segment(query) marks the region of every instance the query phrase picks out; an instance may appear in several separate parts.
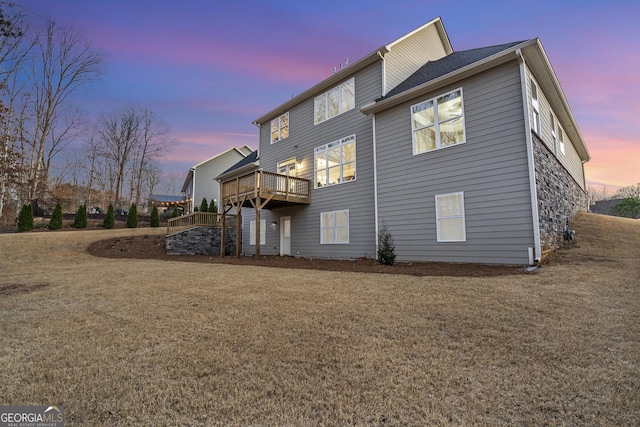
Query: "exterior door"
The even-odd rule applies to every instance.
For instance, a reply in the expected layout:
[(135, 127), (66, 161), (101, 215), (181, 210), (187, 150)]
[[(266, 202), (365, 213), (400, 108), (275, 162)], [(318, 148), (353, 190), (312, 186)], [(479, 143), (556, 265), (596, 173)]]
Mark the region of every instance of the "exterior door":
[[(288, 177), (296, 177), (296, 158), (292, 158), (286, 161), (278, 163), (278, 174)], [(294, 192), (294, 183), (288, 178), (283, 179), (279, 180), (278, 191), (283, 192)]]
[(291, 217), (287, 216), (288, 217), (280, 217), (280, 256), (291, 256)]

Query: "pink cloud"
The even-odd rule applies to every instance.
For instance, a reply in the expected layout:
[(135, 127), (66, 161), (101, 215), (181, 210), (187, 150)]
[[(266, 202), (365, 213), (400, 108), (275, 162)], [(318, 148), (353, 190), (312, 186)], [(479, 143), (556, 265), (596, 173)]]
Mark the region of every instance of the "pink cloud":
[(598, 135), (594, 134), (589, 136), (591, 143), (589, 147), (592, 158), (589, 162), (585, 164), (585, 172), (587, 181), (591, 183), (597, 183), (616, 187), (632, 185), (640, 182), (640, 168), (637, 167), (640, 163), (640, 144), (631, 140), (623, 139), (614, 139), (604, 135)]

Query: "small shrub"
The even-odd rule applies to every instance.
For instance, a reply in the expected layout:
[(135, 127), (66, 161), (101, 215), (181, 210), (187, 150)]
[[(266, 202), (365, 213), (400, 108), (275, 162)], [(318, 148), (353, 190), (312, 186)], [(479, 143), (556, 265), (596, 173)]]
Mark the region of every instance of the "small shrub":
[(54, 230), (58, 230), (62, 228), (63, 220), (62, 208), (60, 203), (57, 203), (52, 214), (48, 227), (49, 229)]
[(84, 204), (79, 206), (76, 212), (72, 226), (76, 228), (86, 228), (87, 226), (87, 214), (86, 207)]
[(378, 239), (377, 260), (380, 264), (385, 265), (393, 265), (396, 257), (394, 240), (388, 227), (385, 223), (380, 229), (378, 233)]
[(114, 216), (114, 209), (112, 204), (110, 204), (107, 210), (106, 216), (105, 217), (103, 221), (103, 227), (106, 229), (113, 229), (115, 224)]
[(18, 219), (18, 231), (21, 232), (29, 231), (34, 228), (33, 221), (33, 215), (32, 208), (30, 204), (24, 204), (19, 214)]
[(135, 203), (133, 203), (130, 208), (128, 213), (127, 222), (127, 227), (130, 228), (137, 228), (138, 223), (138, 219), (137, 208)]
[(197, 206), (194, 207), (194, 212), (199, 212), (199, 207)]
[(157, 206), (153, 206), (150, 218), (150, 227), (159, 227), (160, 225), (159, 213), (158, 212)]
[(207, 212), (208, 210), (208, 203), (206, 198), (203, 198), (199, 209), (202, 212)]
[(171, 217), (174, 218), (178, 217), (179, 215), (179, 211), (177, 205), (175, 205), (173, 210), (172, 213)]
[(208, 212), (215, 213), (219, 212), (218, 211), (218, 208), (215, 202), (215, 199), (212, 199), (210, 203), (208, 208)]

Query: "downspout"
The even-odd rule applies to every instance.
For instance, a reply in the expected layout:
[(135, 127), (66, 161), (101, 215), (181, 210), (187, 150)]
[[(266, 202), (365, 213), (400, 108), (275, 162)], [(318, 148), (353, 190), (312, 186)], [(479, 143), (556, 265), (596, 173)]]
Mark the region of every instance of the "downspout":
[(526, 80), (527, 75), (526, 71), (525, 60), (520, 49), (515, 52), (518, 59), (520, 70), (522, 97), (523, 103), (524, 119), (526, 142), (528, 162), (529, 179), (533, 225), (534, 243), (534, 248), (530, 248), (529, 255), (529, 263), (532, 265), (541, 261), (541, 243), (538, 204), (536, 181), (535, 163), (533, 149), (533, 143), (529, 115), (529, 108), (528, 104)]
[(196, 198), (195, 192), (196, 186), (196, 170), (195, 168), (191, 168), (192, 173), (193, 171), (192, 178), (192, 195), (191, 212), (189, 213), (193, 213), (195, 208)]
[(373, 138), (373, 174), (374, 196), (374, 224), (375, 228), (374, 233), (375, 239), (376, 255), (378, 252), (378, 238), (377, 238), (379, 230), (378, 202), (378, 195), (377, 172), (377, 160), (376, 137), (376, 117), (375, 112), (372, 116)]

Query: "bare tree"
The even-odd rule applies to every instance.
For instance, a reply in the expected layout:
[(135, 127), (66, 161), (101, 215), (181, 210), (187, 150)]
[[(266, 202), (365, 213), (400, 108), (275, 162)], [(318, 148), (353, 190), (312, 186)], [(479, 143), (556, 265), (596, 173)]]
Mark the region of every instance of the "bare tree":
[(51, 159), (63, 147), (59, 145), (68, 142), (69, 130), (75, 127), (64, 121), (62, 111), (70, 102), (70, 95), (86, 84), (97, 79), (101, 73), (103, 58), (101, 53), (93, 48), (72, 28), (58, 26), (54, 21), (48, 20), (43, 31), (34, 36), (34, 54), (32, 64), (33, 104), (34, 128), (30, 140), (33, 155), (30, 160), (30, 188), (29, 195), (32, 199), (40, 192), (42, 185), (46, 180)]
[(140, 118), (135, 108), (131, 107), (117, 112), (102, 115), (97, 124), (97, 135), (99, 140), (98, 149), (98, 154), (109, 162), (110, 166), (115, 172), (115, 190), (114, 203), (119, 206), (128, 167), (133, 153), (138, 143), (138, 136), (140, 125)]
[(126, 183), (129, 193), (129, 201), (138, 204), (145, 195), (145, 190), (150, 187), (154, 189), (158, 182), (158, 168), (155, 162), (164, 154), (174, 146), (175, 142), (169, 138), (169, 130), (165, 123), (153, 112), (145, 108), (128, 107), (120, 111), (104, 115), (99, 119), (96, 130), (96, 155), (106, 160), (115, 172), (115, 205), (121, 205)]
[(614, 196), (614, 198), (620, 198), (624, 199), (629, 198), (640, 198), (640, 183), (639, 184), (620, 187)]

